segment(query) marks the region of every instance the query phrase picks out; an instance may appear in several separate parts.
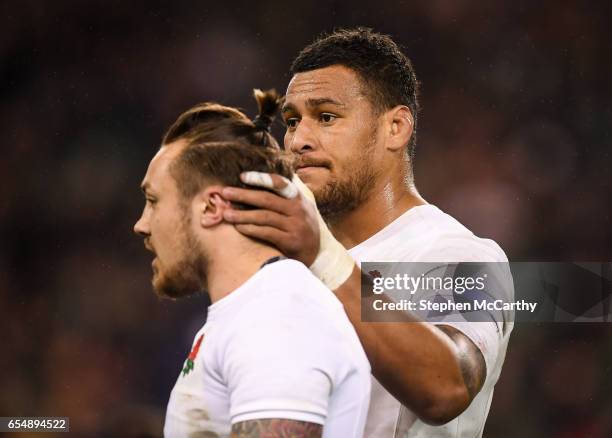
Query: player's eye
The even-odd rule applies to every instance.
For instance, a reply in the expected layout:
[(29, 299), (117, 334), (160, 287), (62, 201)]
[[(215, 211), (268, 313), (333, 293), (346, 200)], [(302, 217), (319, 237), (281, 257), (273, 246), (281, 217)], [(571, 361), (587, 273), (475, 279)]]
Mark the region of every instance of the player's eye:
[(147, 196), (146, 201), (149, 205), (154, 206), (156, 204), (157, 200), (153, 198), (148, 197)]
[(294, 130), (297, 126), (299, 122), (299, 119), (295, 117), (291, 118), (287, 118), (285, 121), (285, 123), (288, 129), (290, 130)]
[(320, 121), (324, 123), (330, 123), (334, 121), (337, 117), (336, 115), (329, 113), (321, 113), (320, 116)]

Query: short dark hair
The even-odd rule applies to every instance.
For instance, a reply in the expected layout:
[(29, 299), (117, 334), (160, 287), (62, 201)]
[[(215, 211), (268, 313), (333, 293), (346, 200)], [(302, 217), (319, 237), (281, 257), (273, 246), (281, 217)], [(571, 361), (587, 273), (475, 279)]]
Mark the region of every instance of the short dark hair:
[[(221, 185), (248, 188), (240, 179), (240, 173), (247, 171), (254, 171), (279, 174), (291, 180), (293, 174), (290, 162), (280, 150), (267, 147), (259, 147), (231, 140), (226, 142), (220, 142), (190, 143), (181, 150), (170, 166), (170, 172), (177, 183), (183, 201), (188, 202), (207, 185), (213, 183), (220, 183)], [(250, 208), (243, 205), (235, 205), (238, 209)]]
[(368, 28), (359, 27), (354, 29), (340, 29), (328, 34), (323, 34), (300, 52), (293, 62), (290, 69), (291, 74), (310, 71), (334, 65), (341, 65), (353, 70), (361, 79), (364, 93), (370, 100), (375, 110), (380, 113), (398, 105), (406, 105), (412, 113), (414, 121), (414, 129), (408, 148), (409, 157), (413, 159), (416, 140), (416, 125), (419, 108), (418, 101), (419, 84), (410, 60), (390, 37), (376, 32)]
[[(179, 116), (163, 137), (162, 147), (179, 140), (183, 140), (187, 143), (178, 154), (170, 166), (170, 173), (176, 182), (183, 201), (189, 201), (206, 185), (214, 181), (228, 186), (247, 187), (240, 179), (240, 173), (246, 171), (256, 171), (279, 174), (291, 180), (293, 174), (289, 158), (279, 147), (275, 139), (268, 131), (282, 100), (274, 90), (263, 92), (255, 89), (255, 96), (258, 102), (259, 114), (253, 121), (238, 109), (214, 103), (205, 103), (194, 106)], [(249, 208), (242, 205), (236, 205), (237, 208)]]

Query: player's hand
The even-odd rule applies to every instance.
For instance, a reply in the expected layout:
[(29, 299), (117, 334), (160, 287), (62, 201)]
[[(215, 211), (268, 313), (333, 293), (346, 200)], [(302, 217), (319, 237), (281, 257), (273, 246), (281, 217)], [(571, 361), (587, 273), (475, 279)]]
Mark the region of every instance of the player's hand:
[[(286, 255), (297, 259), (306, 264), (317, 277), (332, 290), (336, 290), (351, 276), (354, 266), (354, 261), (348, 252), (333, 236), (316, 208), (314, 195), (295, 174), (291, 182), (282, 176), (258, 172), (246, 172), (241, 175), (242, 182), (251, 185), (268, 188), (285, 197), (285, 200), (271, 193), (232, 188), (225, 194), (227, 199), (250, 204), (267, 210), (241, 211), (232, 210), (227, 212), (227, 220), (237, 224), (237, 228), (244, 234), (262, 239), (274, 244)], [(241, 219), (234, 213), (240, 213)]]
[(319, 251), (320, 241), (318, 218), (318, 214), (312, 193), (304, 194), (295, 185), (285, 178), (279, 175), (254, 172), (243, 172), (240, 179), (245, 183), (254, 186), (265, 187), (275, 192), (228, 187), (223, 189), (223, 196), (228, 200), (251, 205), (257, 209), (251, 210), (238, 210), (232, 209), (224, 211), (224, 218), (227, 222), (235, 224), (236, 229), (243, 234), (250, 237), (260, 239), (273, 245), (288, 257), (298, 260), (308, 266), (312, 265)]

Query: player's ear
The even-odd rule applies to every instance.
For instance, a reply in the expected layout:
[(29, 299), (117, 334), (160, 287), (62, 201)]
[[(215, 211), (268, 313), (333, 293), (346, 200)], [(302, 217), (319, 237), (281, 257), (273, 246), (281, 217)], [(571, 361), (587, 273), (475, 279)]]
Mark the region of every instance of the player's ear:
[(231, 208), (230, 202), (222, 196), (222, 186), (210, 186), (200, 193), (196, 207), (199, 220), (201, 226), (207, 228), (217, 225), (223, 221), (223, 212), (227, 209)]
[(387, 132), (387, 148), (392, 151), (395, 151), (405, 149), (413, 133), (414, 123), (413, 115), (408, 107), (404, 105), (398, 105), (385, 113)]

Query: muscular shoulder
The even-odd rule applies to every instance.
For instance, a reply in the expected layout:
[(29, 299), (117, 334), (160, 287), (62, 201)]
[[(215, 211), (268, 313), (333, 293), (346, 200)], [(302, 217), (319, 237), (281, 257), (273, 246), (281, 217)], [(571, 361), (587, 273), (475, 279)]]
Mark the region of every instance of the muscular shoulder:
[(269, 316), (274, 316), (276, 321), (284, 319), (291, 319), (297, 314), (303, 319), (317, 319), (323, 314), (335, 313), (342, 310), (341, 304), (331, 291), (316, 278), (306, 266), (296, 260), (285, 260), (268, 266), (259, 285), (260, 289), (256, 292), (258, 296), (251, 304), (252, 308), (242, 312), (244, 318), (263, 320), (270, 320)]
[(501, 248), (495, 241), (488, 239), (480, 238), (472, 234), (468, 235), (464, 234), (444, 234), (439, 236), (428, 245), (424, 247), (420, 253), (411, 261), (420, 262), (445, 262), (449, 263), (464, 262), (492, 262), (503, 263), (508, 262), (507, 256)]
[(232, 357), (234, 364), (238, 361), (251, 362), (263, 357), (272, 358), (276, 368), (299, 370), (305, 367), (320, 368), (333, 374), (348, 369), (369, 367), (357, 336), (338, 299), (301, 263), (290, 260), (271, 264), (264, 280), (258, 283), (262, 291), (256, 291), (258, 297), (250, 302), (233, 317), (235, 321), (228, 331), (223, 347), (226, 357)]
[[(347, 336), (347, 329), (351, 327), (350, 323), (344, 312), (342, 305), (332, 292), (328, 289), (301, 263), (293, 260), (285, 260), (265, 267), (253, 293), (254, 297), (233, 315), (231, 327), (228, 327), (228, 341), (264, 343), (269, 344), (271, 339), (278, 342), (285, 341), (293, 345), (304, 344), (312, 344), (312, 339), (319, 338), (316, 344), (322, 347), (328, 343), (334, 343)], [(315, 348), (314, 344), (308, 348)]]
[(494, 240), (478, 237), (455, 218), (437, 208), (433, 207), (422, 213), (422, 222), (429, 224), (423, 228), (429, 230), (426, 234), (428, 242), (424, 244), (415, 261), (431, 262), (440, 261), (456, 262), (461, 261), (496, 262), (506, 262), (507, 258), (500, 246)]
[(350, 251), (357, 261), (420, 262), (456, 262), (461, 261), (504, 262), (508, 260), (498, 244), (492, 240), (478, 237), (456, 219), (432, 205), (426, 205), (413, 208), (375, 235)]

